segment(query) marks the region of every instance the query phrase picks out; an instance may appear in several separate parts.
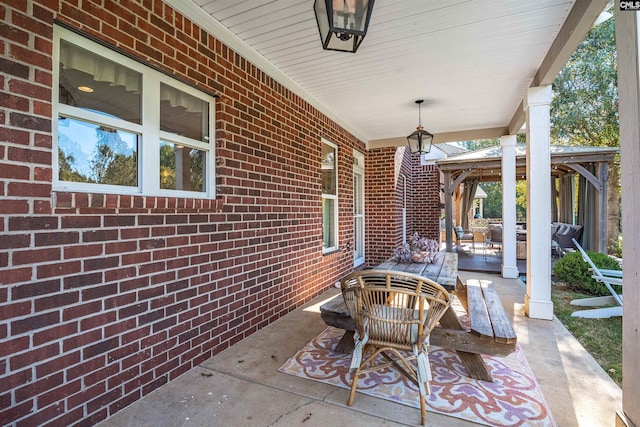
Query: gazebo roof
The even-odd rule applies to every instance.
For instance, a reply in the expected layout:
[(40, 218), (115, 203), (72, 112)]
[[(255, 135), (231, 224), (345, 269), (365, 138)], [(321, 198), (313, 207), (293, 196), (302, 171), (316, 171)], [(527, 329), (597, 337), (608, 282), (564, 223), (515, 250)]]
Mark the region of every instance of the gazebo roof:
[(479, 186), (478, 186), (475, 193), (474, 198), (475, 199), (484, 199), (488, 197), (487, 193)]
[[(437, 166), (443, 171), (450, 171), (453, 178), (466, 171), (471, 171), (465, 179), (478, 179), (482, 182), (491, 182), (501, 180), (501, 166), (502, 148), (498, 146), (452, 156), (436, 161)], [(606, 162), (613, 160), (615, 154), (619, 152), (619, 148), (576, 146), (550, 145), (552, 175), (559, 176), (568, 173), (575, 173), (575, 170), (567, 165)], [(526, 179), (526, 144), (519, 142), (516, 146), (516, 174), (519, 179)]]

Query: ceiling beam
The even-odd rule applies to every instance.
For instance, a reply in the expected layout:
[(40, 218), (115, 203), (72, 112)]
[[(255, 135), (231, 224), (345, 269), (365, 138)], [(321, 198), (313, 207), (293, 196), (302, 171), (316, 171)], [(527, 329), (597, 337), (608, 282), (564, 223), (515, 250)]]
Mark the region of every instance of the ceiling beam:
[[(433, 139), (434, 144), (440, 143), (466, 141), (486, 139), (492, 139), (507, 135), (508, 129), (505, 127), (498, 127), (494, 128), (475, 129), (471, 130), (447, 132), (435, 134)], [(373, 149), (389, 147), (400, 147), (407, 146), (407, 139), (405, 135), (400, 137), (372, 140), (368, 140), (367, 149)]]
[(367, 150), (383, 148), (390, 147), (400, 147), (407, 146), (407, 140), (406, 136), (404, 137), (398, 137), (381, 139), (373, 140), (369, 140), (367, 143)]
[(439, 143), (465, 141), (499, 138), (506, 135), (508, 130), (506, 127), (497, 127), (493, 128), (475, 129), (463, 131), (458, 131), (439, 133), (434, 136), (434, 143)]
[[(540, 67), (536, 73), (530, 87), (544, 86), (552, 84), (558, 74), (575, 51), (580, 42), (582, 42), (598, 16), (606, 8), (608, 0), (576, 0), (572, 9), (551, 46)], [(525, 121), (525, 117), (523, 103), (521, 103), (514, 113), (509, 125), (509, 134), (516, 134), (522, 127)]]

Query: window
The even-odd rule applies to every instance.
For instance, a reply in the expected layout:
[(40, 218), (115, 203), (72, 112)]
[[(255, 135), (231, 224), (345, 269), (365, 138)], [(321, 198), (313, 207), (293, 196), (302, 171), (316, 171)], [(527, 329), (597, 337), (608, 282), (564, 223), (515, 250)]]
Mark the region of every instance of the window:
[(364, 204), (365, 200), (364, 195), (364, 154), (354, 151), (353, 177), (354, 177), (353, 199), (354, 213), (354, 267), (364, 264), (365, 258), (364, 249), (365, 251), (365, 217)]
[(338, 249), (338, 238), (337, 215), (338, 210), (337, 179), (337, 147), (323, 139), (322, 144), (321, 171), (322, 169), (322, 202), (323, 224), (323, 252), (329, 252)]
[(54, 186), (58, 190), (196, 197), (214, 197), (214, 148), (211, 142), (214, 122), (214, 98), (138, 62), (62, 28), (55, 28), (55, 58), (59, 66), (55, 69), (54, 104), (57, 125), (54, 129), (58, 159), (54, 164), (55, 171)]

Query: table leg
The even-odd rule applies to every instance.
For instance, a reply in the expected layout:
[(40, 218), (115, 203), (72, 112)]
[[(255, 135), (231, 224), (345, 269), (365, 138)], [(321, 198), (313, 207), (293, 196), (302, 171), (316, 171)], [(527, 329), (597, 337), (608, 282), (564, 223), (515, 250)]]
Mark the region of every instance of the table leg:
[(335, 351), (346, 354), (351, 354), (354, 349), (354, 331), (347, 330), (344, 334), (339, 342), (335, 347)]
[[(466, 369), (467, 369), (469, 377), (489, 382), (493, 382), (493, 378), (489, 372), (485, 363), (480, 354), (461, 351), (456, 351)], [(440, 321), (441, 327), (456, 330), (464, 330), (456, 314), (450, 306), (443, 316)]]

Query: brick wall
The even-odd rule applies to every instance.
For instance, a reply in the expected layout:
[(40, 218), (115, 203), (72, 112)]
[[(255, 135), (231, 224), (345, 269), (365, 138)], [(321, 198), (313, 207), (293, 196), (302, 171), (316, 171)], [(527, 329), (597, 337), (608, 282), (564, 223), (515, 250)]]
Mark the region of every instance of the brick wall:
[[(353, 267), (353, 232), (352, 181), (353, 148), (364, 152), (365, 145), (204, 31), (159, 1), (106, 1), (104, 8), (91, 1), (0, 1), (0, 88), (0, 377), (0, 420), (3, 425), (93, 425), (322, 292)], [(52, 36), (54, 19), (220, 96), (216, 103), (216, 200), (59, 192), (52, 192), (53, 157), (51, 132)], [(417, 207), (422, 199), (430, 202), (434, 170), (415, 166), (415, 159), (402, 149), (389, 148), (366, 152), (366, 250), (368, 266), (386, 260), (402, 239), (402, 190), (398, 176), (406, 175), (409, 200), (408, 229), (431, 234), (432, 223), (423, 219), (424, 206)], [(322, 256), (320, 145), (321, 135), (338, 144), (340, 252)]]
[(431, 239), (439, 240), (439, 220), (442, 210), (440, 206), (441, 200), (439, 187), (440, 177), (440, 172), (435, 165), (421, 165), (419, 157), (416, 155), (412, 157), (412, 165), (411, 210), (412, 224), (413, 228), (409, 231), (417, 231), (421, 236)]
[[(352, 243), (352, 149), (365, 151), (362, 143), (203, 30), (158, 0), (94, 1), (4, 0), (0, 2), (0, 270), (0, 425), (90, 425), (96, 423), (323, 292), (353, 267), (353, 253), (345, 250), (322, 256), (320, 146), (321, 135), (338, 144), (340, 248)], [(216, 103), (216, 200), (52, 192), (53, 159), (51, 130), (52, 36), (54, 19), (220, 96)], [(395, 217), (368, 223), (368, 232), (377, 227), (394, 227)], [(394, 189), (384, 189), (387, 198), (394, 194)], [(365, 164), (378, 161), (376, 153)]]
[(397, 170), (399, 166), (396, 162), (396, 148), (384, 148), (368, 151), (365, 161), (365, 223), (366, 231), (365, 252), (367, 265), (374, 266), (388, 259), (392, 254), (394, 248), (402, 241), (401, 230), (401, 206), (398, 199), (400, 188)]
[(413, 154), (407, 149), (401, 147), (377, 149), (368, 151), (366, 161), (366, 189), (365, 193), (366, 201), (366, 261), (368, 266), (374, 266), (389, 259), (393, 254), (393, 250), (403, 242), (402, 218), (403, 192), (402, 176), (406, 177), (407, 207), (407, 234), (417, 231), (421, 236), (439, 240), (440, 197), (439, 192), (440, 173), (435, 165), (420, 165), (420, 156)]

